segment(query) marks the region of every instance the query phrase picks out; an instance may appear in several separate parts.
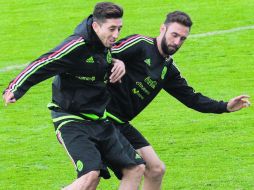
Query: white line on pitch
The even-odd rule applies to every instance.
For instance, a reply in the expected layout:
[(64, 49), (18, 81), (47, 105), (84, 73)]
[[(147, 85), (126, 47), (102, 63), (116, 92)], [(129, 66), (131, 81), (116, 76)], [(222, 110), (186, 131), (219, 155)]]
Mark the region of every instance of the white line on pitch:
[(1, 73), (13, 70), (18, 69), (24, 68), (24, 67), (28, 65), (29, 64), (21, 64), (19, 65), (13, 65), (5, 67), (1, 69), (0, 68), (0, 73)]
[[(190, 38), (200, 38), (210, 36), (212, 36), (224, 34), (237, 32), (239, 31), (250, 30), (254, 29), (254, 25), (250, 25), (252, 26), (247, 26), (234, 28), (226, 30), (221, 30), (204, 33), (198, 34), (193, 34), (188, 37)], [(13, 70), (18, 69), (24, 68), (27, 64), (22, 64), (20, 65), (13, 65), (5, 67), (1, 69), (0, 68), (0, 73), (1, 73)]]
[(221, 30), (209, 32), (205, 33), (197, 34), (190, 35), (191, 38), (199, 38), (203, 37), (212, 36), (223, 34), (232, 33), (245, 30), (249, 30), (254, 29), (254, 25), (250, 26), (249, 26), (234, 28), (226, 30)]

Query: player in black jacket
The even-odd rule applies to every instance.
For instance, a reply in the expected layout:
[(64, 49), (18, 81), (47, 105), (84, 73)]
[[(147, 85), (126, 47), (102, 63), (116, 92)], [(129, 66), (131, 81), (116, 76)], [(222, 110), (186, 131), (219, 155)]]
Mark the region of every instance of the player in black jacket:
[(248, 96), (243, 95), (232, 99), (228, 102), (218, 101), (214, 100), (195, 92), (193, 88), (189, 86), (186, 81), (181, 75), (174, 62), (171, 56), (178, 50), (187, 38), (191, 28), (192, 22), (189, 16), (182, 12), (177, 11), (167, 15), (166, 21), (162, 26), (160, 30), (160, 35), (156, 38), (152, 38), (139, 35), (132, 35), (117, 42), (112, 49), (112, 56), (123, 61), (126, 66), (126, 74), (122, 79), (122, 83), (115, 85), (110, 85), (110, 89), (112, 96), (111, 101), (107, 107), (108, 116), (112, 118), (120, 130), (140, 154), (146, 163), (146, 169), (143, 189), (148, 190), (155, 190), (160, 189), (161, 183), (165, 168), (153, 149), (147, 141), (129, 122), (136, 116), (154, 99), (161, 89), (163, 89), (188, 107), (201, 112), (208, 113), (219, 113), (236, 111), (249, 105)]
[[(112, 3), (102, 3), (96, 4), (93, 14), (83, 21), (80, 26), (76, 29), (74, 34), (69, 37), (60, 45), (31, 63), (11, 82), (5, 91), (3, 97), (6, 103), (13, 103), (23, 96), (29, 88), (50, 77), (56, 76), (52, 85), (53, 89), (52, 103), (48, 106), (52, 111), (52, 115), (58, 139), (64, 147), (74, 164), (78, 174), (78, 179), (64, 189), (95, 189), (99, 181), (99, 176), (106, 178), (110, 177), (108, 172), (103, 163), (106, 163), (115, 173), (119, 179), (123, 178), (119, 189), (138, 189), (139, 184), (144, 171), (143, 161), (126, 139), (113, 127), (112, 123), (106, 119), (105, 108), (109, 101), (109, 94), (106, 88), (108, 77), (111, 82), (115, 82), (121, 78), (125, 72), (124, 65), (120, 63), (112, 65), (112, 57), (109, 49), (113, 44), (118, 36), (122, 26), (122, 19), (123, 11), (121, 7)], [(84, 31), (79, 29), (84, 27)], [(111, 76), (109, 77), (110, 72), (112, 72)]]

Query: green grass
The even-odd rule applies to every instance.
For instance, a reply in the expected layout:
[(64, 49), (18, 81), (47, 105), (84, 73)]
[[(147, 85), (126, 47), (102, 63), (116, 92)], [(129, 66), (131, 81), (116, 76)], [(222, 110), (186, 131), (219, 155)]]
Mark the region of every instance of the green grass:
[[(218, 115), (199, 113), (189, 109), (162, 91), (159, 95), (132, 123), (145, 135), (167, 167), (163, 183), (163, 190), (173, 189), (178, 190), (184, 189), (189, 190), (249, 190), (254, 189), (254, 152), (254, 121), (253, 116), (254, 112), (252, 107), (235, 113)], [(46, 106), (51, 99), (51, 78), (33, 88), (21, 99), (15, 104), (5, 107), (0, 107), (0, 124), (0, 189), (7, 190), (39, 189), (44, 190), (59, 189), (73, 180), (76, 174), (72, 165), (63, 149), (56, 140), (50, 116)], [(26, 0), (22, 1), (9, 0), (5, 2), (0, 0), (1, 19), (0, 24), (1, 28), (0, 33), (1, 43), (0, 70), (8, 66), (26, 63), (36, 58), (56, 45), (71, 33), (76, 25), (91, 12), (96, 1), (64, 0), (50, 1), (46, 0), (30, 1)], [(177, 64), (183, 75), (195, 89), (210, 97), (220, 100), (227, 100), (240, 94), (247, 94), (254, 96), (253, 92), (254, 56), (253, 51), (254, 45), (254, 30), (246, 30), (232, 33), (187, 40), (183, 47), (174, 57)], [(199, 0), (187, 1), (156, 1), (148, 0), (144, 2), (135, 0), (131, 1), (114, 1), (125, 7), (124, 26), (121, 37), (134, 33), (138, 33), (150, 36), (156, 36), (159, 32), (160, 25), (169, 11), (182, 10), (190, 14), (194, 22), (191, 33), (196, 34), (219, 30), (225, 30), (238, 27), (254, 25), (253, 11), (254, 7), (254, 2), (250, 0), (204, 1)], [(20, 71), (19, 69), (1, 73), (0, 87), (2, 91), (8, 84)], [(112, 190), (117, 189), (119, 181), (113, 176), (110, 180), (102, 180), (98, 188), (102, 190)]]

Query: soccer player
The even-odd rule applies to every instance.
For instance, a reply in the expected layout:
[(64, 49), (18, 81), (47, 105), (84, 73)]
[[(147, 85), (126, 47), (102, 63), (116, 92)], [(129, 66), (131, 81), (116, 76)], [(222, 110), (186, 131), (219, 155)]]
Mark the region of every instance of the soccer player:
[(171, 56), (177, 52), (177, 51), (188, 37), (192, 24), (190, 17), (184, 12), (176, 11), (168, 14), (164, 23), (161, 27), (159, 36), (155, 38), (146, 37), (141, 35), (133, 35), (125, 38), (117, 42), (112, 49), (112, 56), (123, 61), (126, 67), (126, 75), (122, 78), (122, 82), (115, 85), (109, 84), (112, 97), (111, 101), (107, 107), (108, 116), (112, 118), (117, 126), (120, 130), (146, 162), (146, 166), (143, 190), (155, 190), (160, 189), (162, 180), (165, 170), (164, 164), (162, 163), (149, 143), (138, 130), (133, 127), (129, 122), (135, 117), (154, 99), (161, 89), (163, 89), (188, 107), (204, 113), (218, 113), (231, 112), (239, 110), (250, 105), (248, 100), (249, 96), (243, 95), (234, 98), (227, 102), (214, 100), (194, 91), (194, 89), (187, 84), (186, 80), (182, 77)]
[(52, 87), (53, 91), (52, 102), (48, 106), (51, 111), (54, 125), (58, 139), (65, 149), (73, 162), (76, 169), (78, 178), (71, 184), (63, 189), (74, 190), (95, 190), (101, 176), (106, 179), (110, 177), (108, 170), (104, 165), (104, 161), (113, 170), (118, 178), (122, 180), (119, 189), (137, 189), (145, 170), (144, 162), (125, 138), (113, 126), (111, 122), (106, 119), (105, 110), (106, 106), (109, 101), (109, 94), (106, 88), (107, 81), (115, 82), (119, 80), (125, 72), (125, 66), (121, 63), (116, 63), (112, 67), (112, 60), (110, 48), (118, 37), (122, 26), (122, 21), (123, 11), (121, 7), (115, 4), (107, 2), (96, 3), (93, 14), (83, 21), (80, 25), (86, 29), (83, 32), (78, 29), (58, 46), (31, 63), (12, 81), (4, 92), (3, 98), (6, 104), (13, 103), (22, 97), (31, 87), (48, 78), (55, 76)]

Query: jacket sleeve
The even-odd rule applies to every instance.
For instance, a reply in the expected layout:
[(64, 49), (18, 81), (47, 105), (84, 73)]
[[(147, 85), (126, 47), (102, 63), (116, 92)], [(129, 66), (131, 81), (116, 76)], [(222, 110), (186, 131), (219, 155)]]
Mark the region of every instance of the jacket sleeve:
[(145, 37), (140, 35), (132, 35), (122, 39), (115, 43), (111, 50), (112, 56), (114, 58), (122, 60), (124, 63), (128, 64), (129, 61), (130, 63), (132, 59), (141, 56), (143, 51), (142, 50), (142, 45), (145, 40)]
[(11, 81), (9, 85), (4, 92), (8, 90), (14, 93), (15, 100), (17, 100), (23, 96), (32, 86), (37, 84), (44, 80), (45, 80), (53, 76), (61, 73), (66, 72), (71, 69), (73, 62), (72, 60), (75, 55), (80, 47), (85, 44), (83, 38), (71, 36), (58, 46), (29, 64), (16, 78)]
[(164, 90), (165, 90), (170, 94), (180, 101), (182, 103), (188, 107), (200, 112), (207, 113), (218, 113), (216, 114), (227, 112), (227, 102), (213, 100), (205, 96), (200, 93), (196, 93), (193, 88), (188, 85), (186, 80), (182, 77), (181, 76), (179, 71), (175, 66), (174, 64), (169, 65), (169, 69), (163, 85)]

